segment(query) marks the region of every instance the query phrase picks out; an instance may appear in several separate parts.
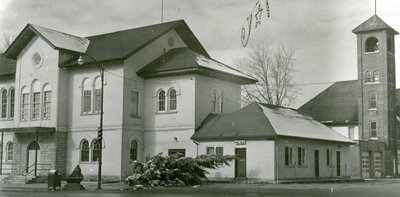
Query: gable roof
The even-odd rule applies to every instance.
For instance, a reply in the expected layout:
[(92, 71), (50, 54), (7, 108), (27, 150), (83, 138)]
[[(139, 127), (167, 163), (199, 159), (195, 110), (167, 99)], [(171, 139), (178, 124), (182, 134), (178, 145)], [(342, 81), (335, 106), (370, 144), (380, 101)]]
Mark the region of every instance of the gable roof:
[(172, 75), (187, 73), (194, 73), (201, 74), (213, 77), (221, 77), (226, 80), (231, 80), (243, 84), (248, 84), (255, 83), (257, 80), (245, 74), (240, 71), (217, 61), (211, 58), (205, 56), (197, 52), (185, 47), (186, 48), (177, 48), (169, 50), (168, 52), (150, 63), (141, 69), (137, 73), (138, 75), (143, 77), (148, 78)]
[[(124, 59), (133, 54), (139, 51), (166, 33), (173, 29), (179, 34), (187, 46), (209, 58), (209, 56), (205, 49), (197, 39), (183, 20), (179, 20), (163, 23), (142, 27), (94, 36), (86, 37), (91, 41), (86, 53), (98, 61), (102, 61), (120, 59)], [(92, 59), (83, 56), (85, 62), (89, 63), (93, 61)]]
[(86, 38), (76, 36), (58, 31), (38, 26), (37, 25), (27, 24), (25, 27), (5, 52), (5, 57), (12, 59), (15, 59), (28, 42), (36, 35), (40, 36), (44, 40), (52, 47), (55, 49), (60, 49), (80, 53), (84, 53), (88, 47), (90, 41)]
[(203, 122), (202, 124), (192, 137), (195, 140), (213, 140), (236, 139), (263, 139), (279, 137), (292, 137), (331, 141), (346, 143), (353, 143), (351, 140), (304, 114), (294, 109), (259, 103), (253, 103), (237, 111), (230, 114), (220, 114)]
[(356, 34), (359, 33), (369, 31), (386, 29), (390, 31), (394, 34), (399, 34), (399, 33), (387, 24), (379, 17), (376, 15), (374, 15), (368, 19), (353, 30), (352, 32)]
[[(86, 37), (80, 37), (30, 24), (26, 26), (6, 51), (5, 56), (11, 59), (16, 59), (17, 56), (29, 41), (36, 35), (38, 35), (44, 39), (48, 44), (54, 48), (72, 52), (74, 56), (66, 66), (77, 65), (77, 60), (80, 53), (84, 53), (98, 61), (104, 61), (124, 59), (139, 51), (166, 33), (173, 29), (175, 29), (178, 34), (189, 48), (209, 58), (209, 55), (190, 29), (183, 20), (178, 20), (169, 22), (131, 29), (104, 34)], [(93, 63), (93, 59), (83, 56), (85, 64)]]
[(3, 54), (0, 54), (0, 76), (14, 75), (16, 71), (16, 61), (14, 60), (8, 59), (3, 56)]
[(352, 80), (350, 81), (340, 81), (336, 82), (323, 91), (298, 109), (300, 111), (311, 116), (316, 120), (323, 122), (350, 123), (358, 123), (358, 80)]

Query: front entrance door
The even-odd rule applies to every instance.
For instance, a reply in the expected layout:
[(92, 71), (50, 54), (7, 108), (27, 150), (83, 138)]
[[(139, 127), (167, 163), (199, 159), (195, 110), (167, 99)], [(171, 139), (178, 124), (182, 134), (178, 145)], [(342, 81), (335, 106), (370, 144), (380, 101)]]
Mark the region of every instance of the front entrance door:
[(314, 160), (315, 171), (315, 177), (319, 177), (319, 150), (315, 150), (314, 153), (315, 162)]
[(246, 178), (246, 148), (236, 148), (235, 151), (235, 177), (238, 178)]
[(340, 169), (341, 171), (340, 161), (341, 157), (340, 159), (340, 151), (337, 151), (336, 158), (336, 162), (337, 176), (340, 176), (341, 172)]
[[(40, 149), (39, 145), (35, 142), (31, 142), (28, 146), (27, 155), (27, 165), (26, 167), (28, 172), (31, 171), (35, 169), (35, 160), (36, 162), (36, 163), (40, 163)], [(36, 153), (37, 150), (37, 155)]]

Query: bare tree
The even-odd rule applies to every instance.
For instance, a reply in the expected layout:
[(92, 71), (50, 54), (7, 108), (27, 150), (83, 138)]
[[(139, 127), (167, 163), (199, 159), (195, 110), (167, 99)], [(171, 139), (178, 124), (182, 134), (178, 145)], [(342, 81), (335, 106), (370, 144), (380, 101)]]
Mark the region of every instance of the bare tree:
[(244, 106), (252, 102), (264, 102), (270, 104), (287, 107), (293, 104), (298, 94), (297, 88), (293, 84), (293, 74), (296, 70), (294, 69), (295, 65), (294, 55), (296, 51), (292, 48), (288, 48), (283, 45), (276, 47), (268, 48), (265, 42), (262, 42), (253, 46), (247, 56), (241, 59), (235, 60), (235, 65), (241, 70), (247, 74), (257, 79), (259, 81), (254, 85), (249, 85), (243, 86), (242, 95), (242, 102)]
[(15, 36), (8, 34), (3, 34), (2, 40), (0, 42), (0, 53), (4, 53), (11, 44), (12, 43), (14, 38), (15, 38)]

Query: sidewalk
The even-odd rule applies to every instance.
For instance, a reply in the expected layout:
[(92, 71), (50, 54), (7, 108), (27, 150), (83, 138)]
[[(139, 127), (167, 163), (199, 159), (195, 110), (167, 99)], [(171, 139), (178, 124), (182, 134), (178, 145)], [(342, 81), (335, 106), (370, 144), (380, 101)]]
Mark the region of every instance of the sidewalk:
[[(48, 191), (48, 184), (46, 183), (23, 184), (18, 184), (2, 183), (4, 184), (0, 184), (0, 191)], [(116, 182), (114, 183), (102, 183), (102, 190), (108, 191), (109, 190), (119, 190), (117, 191), (132, 189), (132, 186), (127, 185), (122, 182)], [(86, 191), (93, 191), (97, 190), (97, 182), (82, 182), (81, 184), (84, 186)], [(61, 185), (65, 185), (67, 184), (64, 180), (63, 182), (62, 180)], [(58, 187), (57, 188), (59, 191)]]

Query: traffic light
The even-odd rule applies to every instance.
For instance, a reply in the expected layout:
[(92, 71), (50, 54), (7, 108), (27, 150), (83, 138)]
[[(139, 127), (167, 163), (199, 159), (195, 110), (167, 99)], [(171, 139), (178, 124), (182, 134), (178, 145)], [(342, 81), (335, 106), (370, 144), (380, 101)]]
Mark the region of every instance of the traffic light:
[(98, 139), (101, 140), (103, 139), (103, 131), (104, 130), (100, 129), (98, 131)]

